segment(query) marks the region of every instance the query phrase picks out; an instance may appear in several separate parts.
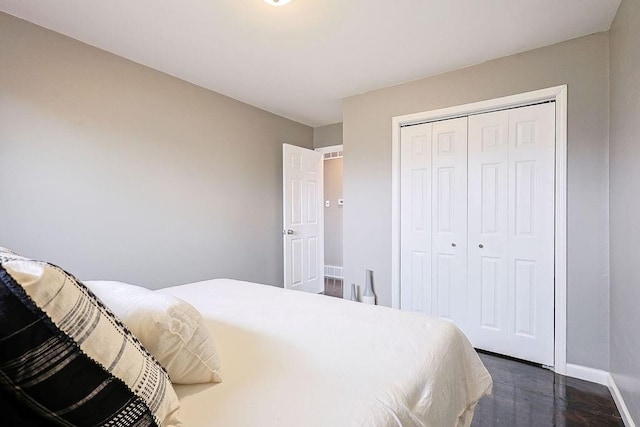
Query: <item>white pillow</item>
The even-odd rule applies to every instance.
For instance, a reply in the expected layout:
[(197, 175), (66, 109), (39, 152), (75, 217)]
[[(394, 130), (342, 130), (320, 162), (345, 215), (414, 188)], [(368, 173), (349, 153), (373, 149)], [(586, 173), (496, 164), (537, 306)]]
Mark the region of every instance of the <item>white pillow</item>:
[(221, 382), (219, 358), (213, 336), (204, 323), (202, 316), (196, 308), (176, 297), (158, 293), (148, 289), (120, 282), (106, 281), (87, 281), (83, 283), (95, 293), (100, 300), (117, 315), (167, 371), (172, 382), (180, 384), (192, 384), (212, 382)]

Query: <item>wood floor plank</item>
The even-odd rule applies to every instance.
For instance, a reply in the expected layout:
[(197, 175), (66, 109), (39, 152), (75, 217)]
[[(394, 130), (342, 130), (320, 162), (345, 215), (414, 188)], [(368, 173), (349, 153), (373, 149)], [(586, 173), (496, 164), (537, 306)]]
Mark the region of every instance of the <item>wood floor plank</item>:
[(607, 387), (601, 385), (559, 375), (537, 366), (489, 354), (480, 353), (480, 357), (492, 376), (494, 383), (493, 394), (482, 399), (477, 406), (472, 424), (475, 427), (506, 426), (520, 427), (557, 426), (624, 426), (623, 422)]

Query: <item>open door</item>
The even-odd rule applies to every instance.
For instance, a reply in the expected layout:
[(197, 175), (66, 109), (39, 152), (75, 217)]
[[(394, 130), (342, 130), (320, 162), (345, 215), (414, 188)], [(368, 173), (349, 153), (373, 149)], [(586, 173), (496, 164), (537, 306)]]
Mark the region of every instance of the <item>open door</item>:
[(321, 153), (288, 144), (283, 144), (283, 225), (284, 269), (284, 288), (319, 293), (324, 290), (324, 237), (323, 214), (323, 162)]

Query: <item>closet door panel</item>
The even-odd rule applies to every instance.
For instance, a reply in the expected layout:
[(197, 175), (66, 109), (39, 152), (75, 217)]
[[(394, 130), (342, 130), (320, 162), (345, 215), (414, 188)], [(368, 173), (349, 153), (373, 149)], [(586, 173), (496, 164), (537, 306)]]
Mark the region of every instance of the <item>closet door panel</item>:
[(508, 213), (509, 235), (508, 277), (509, 289), (508, 313), (510, 330), (508, 345), (512, 356), (547, 365), (554, 366), (554, 215), (555, 145), (555, 104), (548, 103), (509, 110), (509, 206)]
[(432, 136), (432, 282), (433, 301), (432, 310), (433, 315), (452, 321), (463, 328), (466, 323), (467, 300), (466, 296), (467, 232), (467, 117), (433, 123)]
[(400, 300), (402, 310), (415, 311), (431, 314), (432, 301), (431, 278), (431, 186), (432, 124), (424, 124), (402, 128), (401, 133), (401, 263), (400, 269), (402, 286)]
[(468, 236), (468, 301), (469, 305), (467, 335), (476, 347), (504, 354), (508, 335), (507, 300), (507, 262), (508, 244), (507, 210), (508, 170), (509, 161), (508, 114), (507, 110), (469, 116), (468, 167)]

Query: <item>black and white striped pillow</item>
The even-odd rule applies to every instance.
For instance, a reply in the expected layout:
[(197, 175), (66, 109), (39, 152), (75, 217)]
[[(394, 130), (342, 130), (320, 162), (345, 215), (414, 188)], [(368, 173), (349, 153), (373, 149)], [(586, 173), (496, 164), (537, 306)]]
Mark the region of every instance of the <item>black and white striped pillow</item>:
[[(133, 334), (79, 281), (56, 266), (6, 253), (0, 253), (0, 387), (3, 393), (48, 421), (67, 426), (80, 425), (139, 426), (181, 426), (177, 417), (179, 402), (165, 370), (146, 350)], [(15, 423), (2, 417), (10, 426)]]

